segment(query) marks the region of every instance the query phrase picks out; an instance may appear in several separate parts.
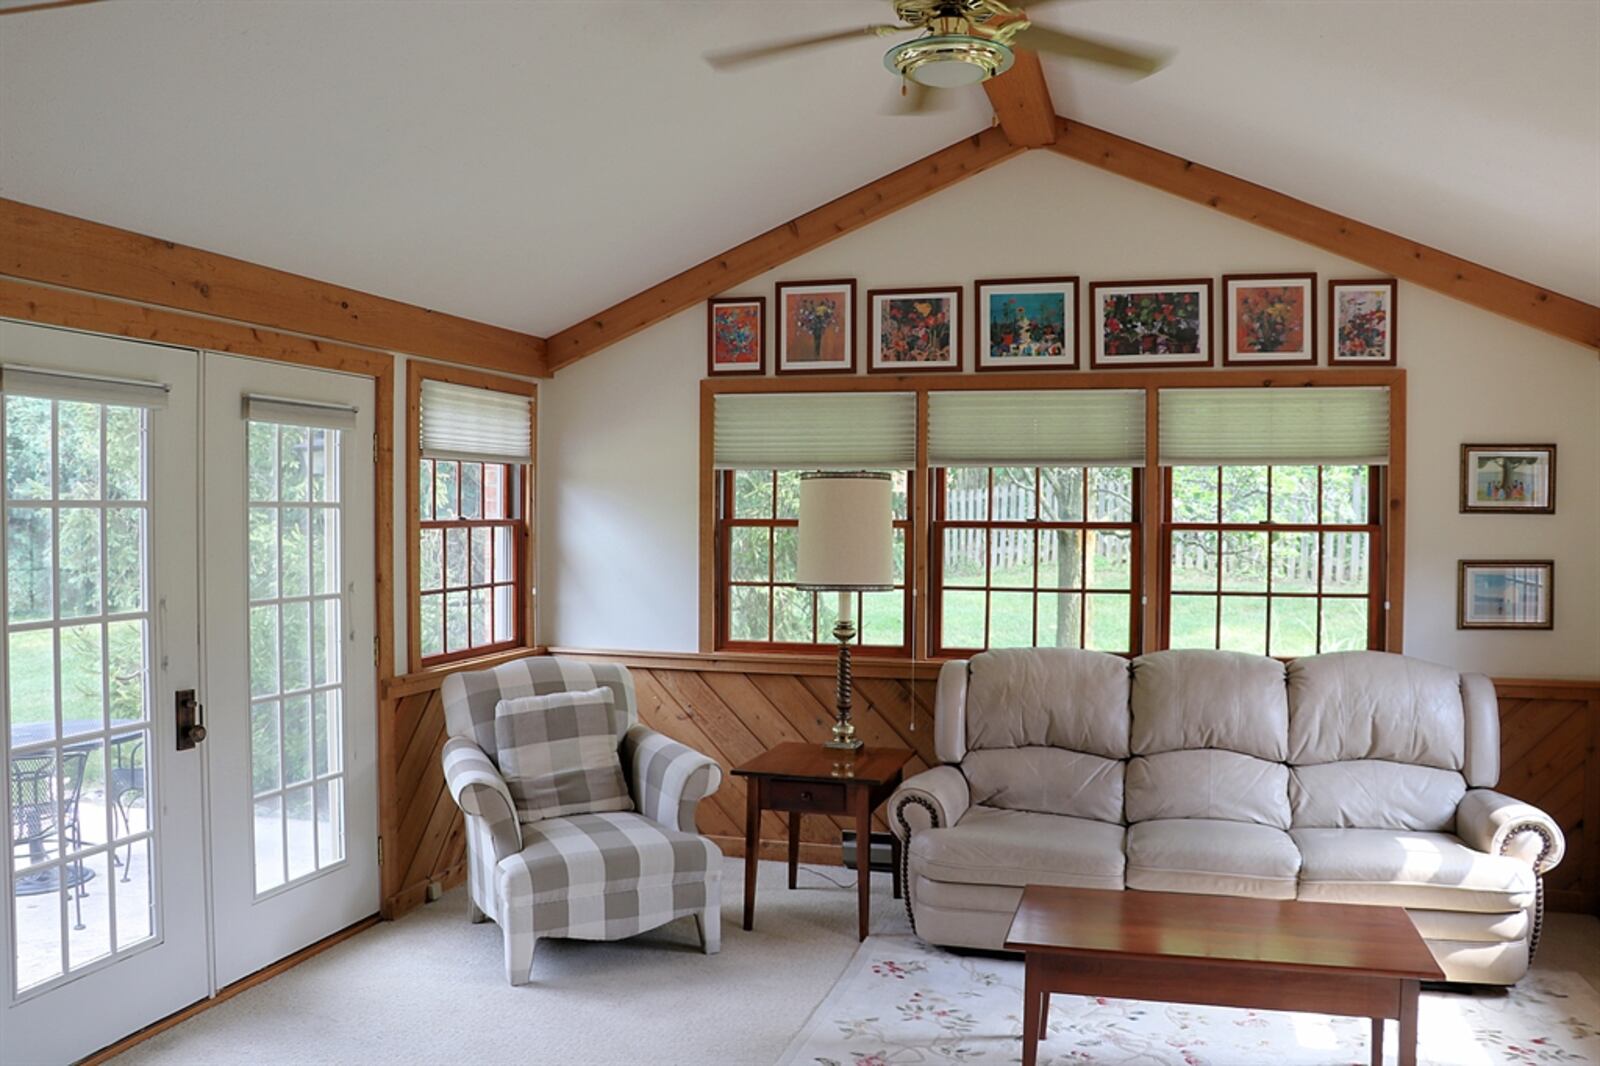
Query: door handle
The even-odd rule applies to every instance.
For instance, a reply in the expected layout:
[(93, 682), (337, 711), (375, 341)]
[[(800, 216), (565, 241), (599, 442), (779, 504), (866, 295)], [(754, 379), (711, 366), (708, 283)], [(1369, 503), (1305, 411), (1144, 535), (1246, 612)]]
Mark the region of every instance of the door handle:
[(197, 701), (195, 689), (177, 690), (175, 711), (176, 723), (176, 749), (180, 751), (190, 750), (207, 738), (207, 730), (203, 722), (203, 706)]

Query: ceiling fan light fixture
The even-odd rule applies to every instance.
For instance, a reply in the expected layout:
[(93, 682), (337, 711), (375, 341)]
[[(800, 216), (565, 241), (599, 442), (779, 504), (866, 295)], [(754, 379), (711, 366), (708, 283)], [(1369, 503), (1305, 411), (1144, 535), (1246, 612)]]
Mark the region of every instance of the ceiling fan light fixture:
[(888, 70), (916, 83), (932, 88), (951, 88), (974, 84), (1003, 73), (1010, 68), (1014, 59), (1013, 51), (1003, 43), (970, 35), (936, 35), (919, 38), (893, 47), (885, 54), (884, 63)]

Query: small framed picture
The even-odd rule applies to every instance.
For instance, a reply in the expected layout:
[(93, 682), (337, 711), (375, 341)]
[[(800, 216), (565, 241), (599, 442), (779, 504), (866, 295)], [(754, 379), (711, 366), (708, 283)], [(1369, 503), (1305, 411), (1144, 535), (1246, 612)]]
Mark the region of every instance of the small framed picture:
[(961, 286), (931, 286), (917, 289), (871, 290), (868, 294), (870, 341), (868, 373), (942, 371), (959, 371), (961, 367), (960, 339), (962, 290)]
[(1090, 283), (1093, 338), (1090, 366), (1097, 369), (1211, 366), (1213, 361), (1211, 312), (1214, 283), (1209, 278), (1168, 281), (1115, 281)]
[(1462, 444), (1461, 449), (1460, 480), (1460, 513), (1488, 513), (1553, 514), (1555, 510), (1556, 444)]
[(1223, 357), (1224, 365), (1315, 365), (1317, 361), (1315, 299), (1316, 277), (1314, 273), (1224, 275), (1223, 280), (1226, 342)]
[(1077, 277), (1040, 277), (1019, 279), (992, 279), (975, 281), (976, 369), (980, 371), (1076, 368), (1077, 364)]
[(1458, 629), (1553, 629), (1553, 561), (1460, 560), (1458, 579)]
[(1394, 366), (1397, 361), (1396, 339), (1397, 335), (1396, 307), (1397, 284), (1394, 278), (1360, 280), (1330, 280), (1328, 300), (1329, 337), (1329, 363), (1333, 366)]
[(801, 282), (781, 282), (776, 285), (776, 307), (779, 314), (776, 369), (777, 374), (854, 373), (856, 368), (853, 315), (857, 284), (851, 280)]
[(708, 301), (708, 375), (747, 374), (763, 375), (766, 369), (765, 346), (765, 297), (714, 298)]

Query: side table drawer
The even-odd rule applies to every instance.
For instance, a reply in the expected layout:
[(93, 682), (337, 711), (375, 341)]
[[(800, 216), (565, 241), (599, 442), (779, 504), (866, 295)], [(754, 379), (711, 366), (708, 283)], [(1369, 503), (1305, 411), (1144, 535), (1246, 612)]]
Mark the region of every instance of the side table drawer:
[(767, 783), (767, 807), (772, 810), (848, 814), (847, 786), (843, 784), (823, 783), (799, 780), (773, 779)]

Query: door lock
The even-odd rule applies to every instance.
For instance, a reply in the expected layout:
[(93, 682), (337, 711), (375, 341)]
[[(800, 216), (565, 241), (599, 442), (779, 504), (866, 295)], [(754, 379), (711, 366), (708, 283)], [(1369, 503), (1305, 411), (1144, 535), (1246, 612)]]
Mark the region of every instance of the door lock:
[(189, 689), (176, 691), (176, 749), (180, 751), (189, 750), (206, 739), (207, 730), (203, 722), (203, 706), (197, 702), (195, 690)]

